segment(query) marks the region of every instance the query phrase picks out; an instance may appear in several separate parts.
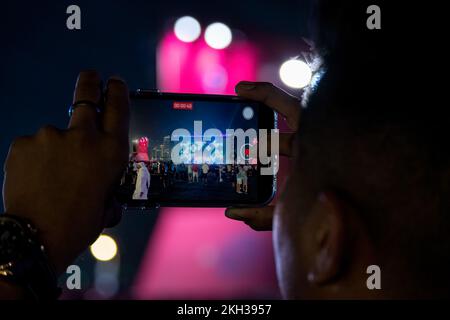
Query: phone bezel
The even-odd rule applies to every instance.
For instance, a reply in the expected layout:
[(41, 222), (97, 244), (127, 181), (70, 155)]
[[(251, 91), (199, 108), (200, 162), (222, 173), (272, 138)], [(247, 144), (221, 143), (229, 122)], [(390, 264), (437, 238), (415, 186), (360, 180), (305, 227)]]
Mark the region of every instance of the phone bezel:
[[(239, 203), (227, 201), (216, 201), (214, 202), (191, 199), (188, 201), (183, 200), (177, 201), (160, 201), (156, 199), (142, 200), (118, 199), (125, 208), (135, 209), (137, 208), (146, 209), (158, 207), (227, 207), (231, 206), (236, 207), (250, 207), (267, 205), (273, 198), (275, 194), (277, 184), (276, 175), (270, 176), (264, 176), (258, 175), (258, 198), (254, 201), (243, 202)], [(277, 115), (273, 110), (262, 103), (231, 95), (200, 94), (184, 93), (176, 93), (153, 91), (139, 89), (135, 91), (130, 92), (130, 100), (136, 99), (161, 100), (183, 100), (221, 102), (250, 103), (260, 105), (258, 116), (258, 128), (272, 129), (277, 128)]]

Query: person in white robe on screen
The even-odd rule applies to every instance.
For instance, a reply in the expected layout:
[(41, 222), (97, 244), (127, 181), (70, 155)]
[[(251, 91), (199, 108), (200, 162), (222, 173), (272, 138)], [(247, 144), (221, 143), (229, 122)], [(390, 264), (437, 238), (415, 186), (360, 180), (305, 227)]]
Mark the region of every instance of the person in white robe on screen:
[(135, 190), (133, 196), (133, 200), (147, 200), (148, 196), (148, 191), (150, 187), (150, 183), (151, 177), (149, 172), (144, 162), (138, 162), (136, 168), (137, 166), (138, 173), (137, 171), (136, 185)]

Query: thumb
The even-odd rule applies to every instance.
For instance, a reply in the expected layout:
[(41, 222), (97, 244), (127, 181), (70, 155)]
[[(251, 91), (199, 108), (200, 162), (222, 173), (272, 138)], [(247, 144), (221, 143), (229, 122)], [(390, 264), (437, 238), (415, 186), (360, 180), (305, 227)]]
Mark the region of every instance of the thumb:
[(225, 216), (231, 219), (235, 220), (242, 221), (248, 225), (253, 229), (257, 231), (268, 231), (272, 230), (272, 222), (273, 218), (274, 206), (265, 206), (267, 207), (255, 208), (227, 208), (225, 212)]

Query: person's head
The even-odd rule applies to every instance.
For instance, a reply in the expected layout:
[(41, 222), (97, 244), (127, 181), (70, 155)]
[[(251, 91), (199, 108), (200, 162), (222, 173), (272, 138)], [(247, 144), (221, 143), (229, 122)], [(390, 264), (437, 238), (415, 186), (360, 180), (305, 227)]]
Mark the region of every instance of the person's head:
[[(448, 296), (450, 291), (450, 278), (447, 274), (450, 263), (450, 149), (447, 139), (450, 135), (450, 120), (442, 110), (443, 105), (422, 104), (423, 93), (414, 91), (411, 73), (406, 73), (409, 50), (395, 51), (395, 63), (388, 63), (393, 49), (382, 46), (371, 48), (373, 54), (369, 57), (356, 54), (369, 49), (359, 50), (357, 36), (353, 45), (344, 49), (352, 53), (351, 58), (339, 52), (330, 51), (326, 61), (326, 73), (301, 116), (298, 134), (294, 143), (295, 149), (291, 175), (276, 210), (274, 221), (274, 238), (281, 289), (287, 298), (346, 298)], [(370, 275), (366, 271), (371, 264), (381, 268), (381, 290), (368, 290), (366, 281)]]
[(146, 169), (146, 163), (144, 162), (138, 162), (137, 167), (139, 169)]

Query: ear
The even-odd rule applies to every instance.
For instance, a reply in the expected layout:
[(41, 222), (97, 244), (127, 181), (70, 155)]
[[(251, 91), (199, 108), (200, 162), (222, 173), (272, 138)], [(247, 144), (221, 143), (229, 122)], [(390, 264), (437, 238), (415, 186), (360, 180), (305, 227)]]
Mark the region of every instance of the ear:
[(337, 196), (330, 192), (324, 192), (319, 194), (314, 205), (311, 213), (314, 220), (312, 224), (313, 230), (311, 230), (313, 238), (311, 242), (314, 248), (311, 248), (313, 256), (311, 260), (311, 264), (308, 271), (308, 281), (313, 284), (320, 285), (330, 282), (337, 277), (344, 267), (344, 260), (346, 225), (344, 221), (345, 214)]

